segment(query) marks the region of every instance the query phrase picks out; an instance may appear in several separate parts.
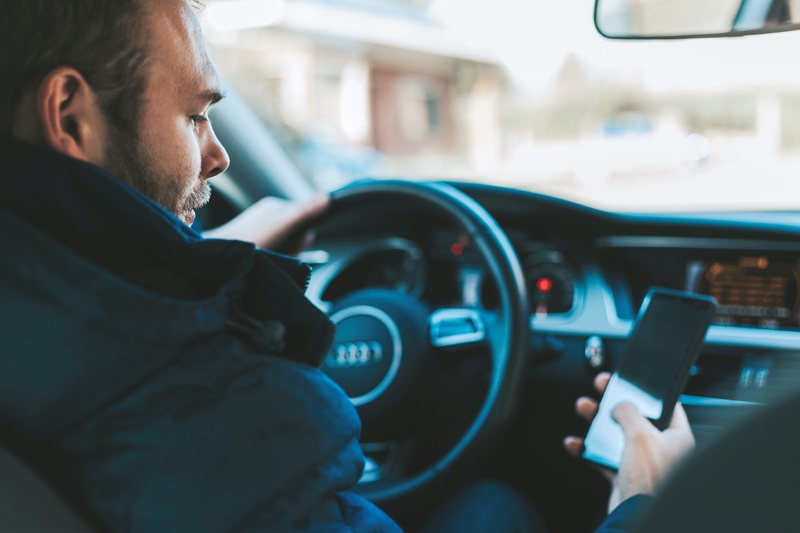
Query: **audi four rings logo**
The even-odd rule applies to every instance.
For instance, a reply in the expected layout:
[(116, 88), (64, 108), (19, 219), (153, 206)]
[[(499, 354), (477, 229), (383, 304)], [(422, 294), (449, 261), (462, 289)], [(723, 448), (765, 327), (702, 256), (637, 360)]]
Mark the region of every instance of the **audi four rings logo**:
[(345, 368), (362, 367), (380, 361), (383, 357), (383, 350), (381, 345), (373, 340), (369, 342), (355, 342), (343, 343), (336, 345), (326, 359), (327, 366), (333, 368)]

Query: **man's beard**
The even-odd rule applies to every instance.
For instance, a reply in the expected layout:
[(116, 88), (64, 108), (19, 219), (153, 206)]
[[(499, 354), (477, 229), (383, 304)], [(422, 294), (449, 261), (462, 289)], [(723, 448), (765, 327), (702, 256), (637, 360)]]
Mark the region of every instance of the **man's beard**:
[(105, 169), (143, 195), (149, 198), (183, 220), (193, 210), (203, 206), (211, 199), (211, 188), (205, 180), (201, 180), (198, 187), (186, 195), (184, 190), (175, 188), (174, 184), (186, 183), (185, 176), (171, 176), (157, 170), (157, 166), (140, 141), (137, 135), (123, 131), (110, 124), (105, 153)]

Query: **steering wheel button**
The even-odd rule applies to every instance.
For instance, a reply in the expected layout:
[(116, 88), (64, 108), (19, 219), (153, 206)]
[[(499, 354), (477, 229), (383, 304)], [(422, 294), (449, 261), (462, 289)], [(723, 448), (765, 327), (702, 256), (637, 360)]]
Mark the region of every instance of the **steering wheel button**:
[(482, 320), (477, 311), (470, 309), (441, 309), (433, 313), (429, 319), (431, 342), (432, 346), (437, 347), (454, 346), (458, 345), (462, 346), (482, 342), (485, 338), (485, 332)]

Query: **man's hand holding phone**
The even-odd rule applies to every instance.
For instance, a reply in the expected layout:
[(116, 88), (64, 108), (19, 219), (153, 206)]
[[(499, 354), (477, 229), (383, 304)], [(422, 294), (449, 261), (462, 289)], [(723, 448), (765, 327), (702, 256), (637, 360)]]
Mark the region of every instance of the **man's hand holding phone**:
[[(623, 402), (614, 408), (612, 416), (621, 427), (625, 437), (625, 444), (621, 462), (617, 472), (607, 468), (598, 467), (613, 485), (608, 507), (609, 513), (623, 501), (637, 494), (652, 494), (678, 462), (694, 449), (695, 440), (685, 412), (680, 404), (676, 404), (670, 424), (664, 431), (660, 431), (629, 402)], [(576, 413), (588, 422), (593, 420), (597, 412), (598, 402), (591, 398), (581, 397), (575, 402)], [(564, 445), (568, 452), (576, 457), (580, 457), (583, 451), (583, 438), (569, 435), (564, 441)], [(608, 385), (610, 374), (601, 372), (594, 380), (595, 389), (602, 394)]]

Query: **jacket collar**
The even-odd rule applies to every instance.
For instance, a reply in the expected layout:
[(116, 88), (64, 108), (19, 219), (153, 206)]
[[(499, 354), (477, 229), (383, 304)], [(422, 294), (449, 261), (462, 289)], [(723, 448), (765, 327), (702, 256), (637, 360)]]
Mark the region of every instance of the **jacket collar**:
[(285, 349), (291, 358), (318, 365), (332, 339), (332, 327), (323, 314), (302, 296), (309, 274), (308, 267), (291, 258), (257, 249), (253, 244), (235, 241), (205, 240), (176, 217), (99, 167), (13, 139), (0, 143), (0, 208), (69, 249), (77, 255), (128, 282), (139, 286), (164, 299), (188, 302), (224, 298), (231, 320), (245, 323), (247, 327), (240, 330), (262, 350), (271, 344), (258, 341), (264, 336), (263, 325), (266, 321), (282, 320), (287, 331)]

